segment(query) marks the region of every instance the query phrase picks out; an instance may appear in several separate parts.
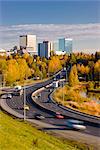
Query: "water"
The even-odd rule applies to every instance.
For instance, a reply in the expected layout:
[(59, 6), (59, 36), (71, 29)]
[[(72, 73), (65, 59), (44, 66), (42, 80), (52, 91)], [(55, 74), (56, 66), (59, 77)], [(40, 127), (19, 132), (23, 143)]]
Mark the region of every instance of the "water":
[(97, 94), (92, 93), (90, 92), (88, 93), (84, 91), (81, 91), (80, 94), (82, 97), (89, 98), (92, 100), (93, 100), (100, 104), (100, 99), (99, 101), (100, 96)]

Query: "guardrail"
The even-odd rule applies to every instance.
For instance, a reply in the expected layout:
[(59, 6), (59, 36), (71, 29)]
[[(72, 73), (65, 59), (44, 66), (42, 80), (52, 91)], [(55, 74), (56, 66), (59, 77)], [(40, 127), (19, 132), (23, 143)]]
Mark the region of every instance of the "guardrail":
[[(81, 120), (87, 121), (99, 124), (100, 126), (100, 117), (95, 117), (97, 116), (90, 115), (77, 111), (64, 106), (56, 102), (52, 97), (52, 95), (55, 90), (49, 95), (50, 100), (64, 110), (74, 114), (74, 118), (75, 116), (77, 120), (79, 117), (80, 116), (81, 116)], [(39, 89), (33, 93), (32, 94), (31, 99), (32, 97), (33, 102), (37, 105), (42, 109), (45, 109), (43, 110), (53, 113), (51, 114), (55, 114), (55, 111), (45, 107), (44, 105), (40, 103), (37, 99), (33, 98), (35, 95), (45, 89), (44, 87), (43, 87)], [(67, 117), (68, 117), (68, 115), (64, 115)], [(70, 117), (72, 117), (71, 115)]]
[(24, 118), (23, 115), (17, 112), (11, 108), (7, 105), (6, 99), (0, 99), (0, 105), (3, 110), (7, 111), (8, 114), (9, 112), (9, 114), (19, 118), (22, 119)]
[(53, 99), (52, 96), (55, 91), (55, 90), (49, 95), (51, 96), (49, 96), (53, 103), (58, 104), (59, 104), (59, 107), (63, 108), (65, 110), (69, 110), (69, 111), (74, 113), (77, 114), (84, 115), (86, 117), (91, 117), (92, 119), (96, 119), (100, 120), (100, 117), (87, 114), (83, 112), (79, 112), (79, 111), (71, 109), (71, 108), (66, 107), (61, 104), (60, 104)]
[[(41, 88), (32, 93), (31, 97), (33, 101), (36, 105), (42, 109), (43, 109), (47, 112), (52, 112), (50, 113), (55, 114), (55, 112), (48, 108), (47, 108), (38, 102), (36, 98), (35, 97), (37, 94), (38, 93), (44, 90), (46, 88), (44, 87)], [(50, 86), (48, 85), (47, 85), (48, 87)]]

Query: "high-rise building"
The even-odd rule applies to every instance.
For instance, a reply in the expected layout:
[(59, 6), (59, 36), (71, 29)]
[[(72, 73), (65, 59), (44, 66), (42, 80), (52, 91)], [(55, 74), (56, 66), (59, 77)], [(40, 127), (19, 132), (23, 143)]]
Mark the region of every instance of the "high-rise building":
[(44, 57), (49, 58), (50, 57), (50, 53), (53, 49), (53, 43), (48, 41), (43, 41), (43, 43), (39, 43), (38, 46), (38, 54), (40, 57)]
[(54, 41), (54, 52), (58, 51), (59, 47), (59, 45), (58, 40), (56, 41)]
[(72, 48), (73, 44), (73, 40), (69, 38), (65, 38), (65, 49), (66, 53), (71, 54), (72, 52), (72, 50), (73, 46)]
[(45, 50), (44, 43), (38, 43), (38, 55), (41, 57), (45, 57)]
[(72, 39), (66, 38), (62, 38), (60, 39), (59, 40), (59, 51), (62, 51), (67, 53), (68, 54), (72, 53)]
[(59, 39), (59, 51), (65, 51), (65, 38), (61, 38), (63, 39)]
[(20, 48), (22, 48), (23, 50), (23, 48), (27, 50), (28, 52), (31, 51), (32, 51), (33, 54), (37, 54), (36, 40), (36, 35), (24, 35), (20, 36)]
[(43, 41), (44, 46), (45, 50), (45, 57), (48, 58), (50, 57), (50, 45), (49, 41)]

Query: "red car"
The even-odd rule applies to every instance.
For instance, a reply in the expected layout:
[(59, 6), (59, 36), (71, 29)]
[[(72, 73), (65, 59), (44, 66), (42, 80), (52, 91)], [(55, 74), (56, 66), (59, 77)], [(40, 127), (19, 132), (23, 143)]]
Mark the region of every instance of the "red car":
[(64, 119), (64, 116), (58, 112), (56, 112), (56, 116), (55, 114), (56, 118), (60, 119)]

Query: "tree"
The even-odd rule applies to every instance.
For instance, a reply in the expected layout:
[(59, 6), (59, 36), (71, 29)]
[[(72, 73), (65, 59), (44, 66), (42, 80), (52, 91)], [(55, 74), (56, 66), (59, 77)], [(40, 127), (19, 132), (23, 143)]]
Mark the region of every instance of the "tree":
[(31, 66), (33, 62), (33, 57), (29, 55), (26, 61), (27, 61), (28, 64), (31, 68)]
[(22, 80), (26, 79), (31, 76), (31, 71), (27, 64), (25, 59), (18, 59), (17, 62), (18, 60), (19, 68), (20, 80)]
[(4, 59), (0, 59), (0, 74), (2, 74), (2, 79), (3, 83), (5, 83), (5, 79), (7, 68), (7, 61)]
[(52, 74), (60, 70), (62, 67), (61, 63), (58, 57), (57, 56), (53, 56), (49, 62), (48, 65), (48, 72)]
[(95, 80), (100, 80), (100, 60), (98, 60), (94, 65), (94, 74)]
[(34, 76), (37, 77), (42, 78), (43, 77), (42, 73), (39, 69), (39, 67), (37, 67), (34, 73)]
[(75, 64), (74, 66), (72, 66), (69, 76), (69, 85), (72, 86), (73, 86), (79, 83), (77, 72), (77, 68)]
[(7, 61), (7, 66), (6, 77), (6, 81), (8, 84), (12, 84), (13, 83), (17, 80), (19, 80), (19, 68), (18, 64), (15, 59), (12, 59)]
[(29, 56), (28, 52), (27, 54), (26, 52), (24, 55), (23, 53), (23, 57), (26, 61)]
[(76, 63), (76, 59), (75, 54), (71, 54), (70, 57), (70, 62), (71, 64), (75, 64)]

